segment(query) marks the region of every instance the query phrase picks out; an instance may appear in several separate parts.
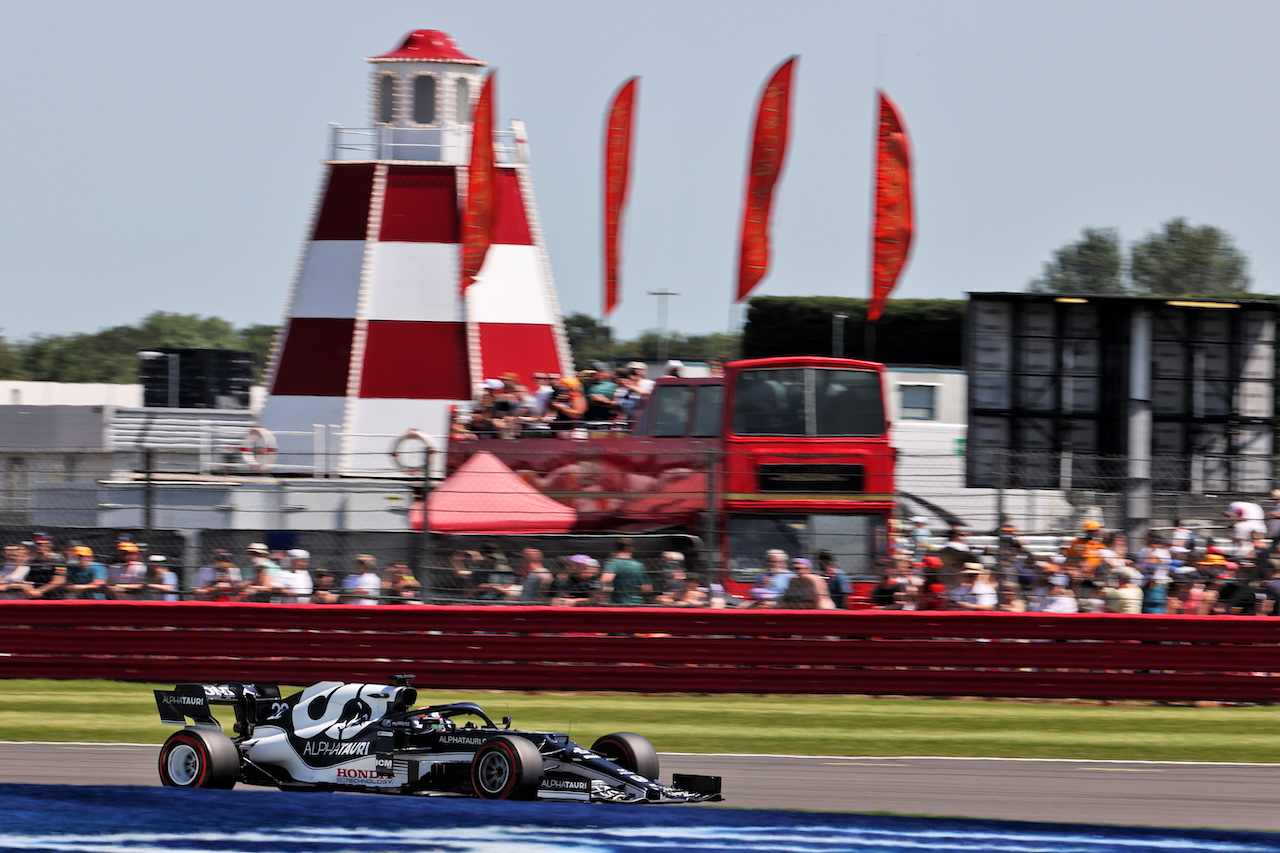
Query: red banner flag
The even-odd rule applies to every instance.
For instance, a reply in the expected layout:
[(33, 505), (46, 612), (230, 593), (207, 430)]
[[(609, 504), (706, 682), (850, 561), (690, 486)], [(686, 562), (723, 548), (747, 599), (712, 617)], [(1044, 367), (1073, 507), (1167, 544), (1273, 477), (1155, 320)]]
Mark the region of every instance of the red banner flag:
[(883, 92), (878, 92), (879, 114), (875, 182), (872, 264), (872, 292), (867, 314), (867, 322), (876, 322), (881, 316), (885, 302), (893, 289), (906, 263), (913, 235), (910, 152), (907, 135), (896, 108)]
[(461, 268), (460, 297), (466, 291), (480, 271), (491, 243), (496, 199), (496, 172), (493, 139), (493, 87), (496, 74), (496, 70), (485, 79), (473, 116), (473, 133), (468, 172), (468, 191), (461, 222)]
[(611, 314), (618, 301), (619, 234), (623, 209), (625, 205), (629, 180), (635, 95), (639, 79), (633, 76), (619, 89), (610, 108), (607, 121), (604, 155), (604, 316)]
[(773, 190), (783, 168), (788, 140), (790, 95), (793, 69), (798, 57), (791, 57), (778, 67), (763, 90), (757, 109), (740, 242), (740, 256), (737, 301), (742, 301), (767, 273), (770, 255), (769, 226)]

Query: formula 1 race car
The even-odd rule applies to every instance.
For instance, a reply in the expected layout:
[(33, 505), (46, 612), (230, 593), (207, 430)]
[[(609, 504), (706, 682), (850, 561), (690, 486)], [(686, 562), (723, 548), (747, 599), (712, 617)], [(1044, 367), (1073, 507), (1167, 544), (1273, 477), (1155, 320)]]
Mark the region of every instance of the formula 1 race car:
[[(659, 759), (651, 742), (637, 734), (625, 732), (604, 735), (588, 750), (570, 741), (566, 734), (512, 730), (509, 716), (498, 727), (475, 702), (461, 702), (416, 708), (417, 690), (410, 685), (411, 676), (395, 676), (391, 685), (321, 681), (290, 697), (282, 697), (278, 686), (251, 683), (179, 684), (172, 690), (154, 691), (162, 723), (185, 727), (168, 738), (159, 754), (159, 773), (164, 786), (231, 788), (238, 782), (289, 789), (476, 796), (487, 799), (556, 799), (592, 802), (661, 803), (720, 801), (721, 777), (674, 773), (670, 786), (659, 782)], [(212, 706), (230, 706), (235, 713), (234, 738), (227, 735), (212, 714)]]

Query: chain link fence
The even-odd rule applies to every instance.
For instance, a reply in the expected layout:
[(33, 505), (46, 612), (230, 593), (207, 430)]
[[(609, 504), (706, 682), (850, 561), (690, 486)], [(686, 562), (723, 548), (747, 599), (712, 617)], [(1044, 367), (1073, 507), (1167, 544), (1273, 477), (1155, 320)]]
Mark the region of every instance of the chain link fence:
[[(433, 603), (524, 600), (525, 548), (536, 549), (551, 577), (575, 575), (575, 603), (609, 601), (600, 584), (620, 530), (651, 532), (633, 535), (635, 556), (643, 566), (649, 603), (684, 602), (707, 605), (723, 594), (720, 583), (749, 584), (762, 568), (769, 547), (812, 559), (828, 550), (855, 582), (873, 579), (892, 537), (908, 531), (907, 518), (923, 516), (937, 537), (953, 524), (975, 534), (993, 534), (1005, 518), (1022, 533), (1056, 543), (1078, 531), (1085, 518), (1125, 531), (1137, 520), (1154, 529), (1173, 527), (1178, 520), (1197, 523), (1208, 534), (1227, 526), (1223, 511), (1231, 500), (1265, 501), (1265, 491), (1173, 490), (1168, 484), (1228, 485), (1217, 473), (1232, 470), (1233, 458), (1154, 459), (1147, 478), (1136, 480), (1123, 456), (984, 455), (1010, 484), (1042, 483), (1046, 488), (969, 489), (963, 444), (898, 453), (896, 477), (898, 527), (874, 517), (854, 515), (817, 493), (807, 509), (771, 510), (767, 499), (745, 511), (726, 511), (719, 474), (745, 463), (722, 455), (713, 442), (690, 441), (683, 451), (638, 453), (629, 438), (615, 442), (532, 441), (506, 460), (517, 472), (476, 473), (464, 492), (453, 491), (455, 513), (491, 520), (536, 519), (541, 511), (511, 500), (528, 487), (576, 508), (575, 529), (610, 532), (507, 535), (419, 534), (413, 529), (427, 481), (412, 469), (381, 479), (197, 475), (171, 470), (124, 474), (104, 473), (105, 460), (86, 457), (71, 469), (54, 456), (0, 460), (0, 536), (8, 547), (31, 541), (40, 531), (62, 545), (88, 546), (104, 565), (114, 564), (122, 535), (140, 544), (143, 555), (163, 556), (178, 576), (183, 598), (196, 596), (201, 572), (218, 548), (230, 552), (235, 568), (250, 573), (247, 545), (263, 542), (279, 561), (292, 548), (309, 551), (312, 582), (338, 590), (357, 573), (357, 556), (369, 553), (385, 581), (388, 567), (400, 561), (416, 581), (410, 597), (390, 588), (372, 597)], [(532, 599), (546, 602), (565, 590), (549, 583)], [(434, 482), (436, 499), (446, 498), (454, 486)], [(22, 597), (22, 589), (6, 589), (0, 595)], [(1256, 457), (1240, 461), (1256, 468)]]

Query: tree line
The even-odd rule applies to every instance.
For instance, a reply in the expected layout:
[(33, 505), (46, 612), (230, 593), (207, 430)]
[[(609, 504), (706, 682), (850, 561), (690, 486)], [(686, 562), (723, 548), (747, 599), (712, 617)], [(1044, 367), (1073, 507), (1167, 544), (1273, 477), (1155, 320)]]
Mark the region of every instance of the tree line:
[[(869, 357), (889, 363), (961, 366), (964, 304), (963, 300), (890, 300), (876, 329), (874, 349), (866, 334), (866, 300), (835, 297), (759, 297), (750, 299), (746, 326), (741, 336), (723, 333), (691, 334), (646, 330), (633, 340), (615, 339), (612, 328), (585, 314), (573, 313), (563, 319), (577, 368), (636, 359), (651, 361), (669, 358), (693, 361), (721, 358), (840, 353), (850, 358)], [(1084, 228), (1080, 239), (1057, 250), (1028, 288), (1030, 292), (1157, 296), (1170, 295), (1275, 298), (1250, 292), (1247, 257), (1235, 247), (1229, 235), (1211, 226), (1194, 226), (1177, 217), (1126, 248), (1115, 228)], [(13, 342), (0, 335), (0, 379), (69, 382), (137, 383), (139, 350), (164, 347), (245, 350), (255, 355), (255, 381), (261, 381), (277, 328), (263, 323), (239, 328), (220, 318), (155, 311), (135, 325), (114, 326), (97, 332), (38, 336)]]
[(740, 336), (723, 333), (689, 334), (670, 332), (665, 336), (658, 330), (646, 330), (632, 340), (614, 339), (612, 328), (586, 314), (576, 313), (564, 316), (564, 323), (576, 368), (580, 370), (591, 366), (596, 362), (614, 364), (631, 360), (655, 361), (670, 358), (688, 361), (705, 361), (712, 358), (730, 359), (739, 356)]
[(153, 348), (207, 348), (251, 351), (255, 360), (255, 381), (259, 381), (268, 359), (275, 332), (275, 326), (260, 324), (238, 329), (224, 319), (156, 311), (137, 324), (116, 326), (92, 333), (75, 333), (63, 335), (37, 335), (28, 340), (12, 341), (0, 336), (0, 379), (13, 380), (131, 384), (138, 382), (139, 367), (138, 351)]

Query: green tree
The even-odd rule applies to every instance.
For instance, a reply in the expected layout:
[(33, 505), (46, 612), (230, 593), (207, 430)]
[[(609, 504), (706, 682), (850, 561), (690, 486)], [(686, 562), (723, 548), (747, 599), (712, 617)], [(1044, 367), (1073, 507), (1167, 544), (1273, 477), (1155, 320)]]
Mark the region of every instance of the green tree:
[(578, 369), (582, 369), (596, 361), (613, 362), (615, 349), (612, 328), (581, 312), (564, 316), (564, 325), (575, 363)]
[(10, 344), (4, 336), (0, 334), (0, 380), (18, 380), (26, 378), (22, 372), (18, 351), (14, 345)]
[(1248, 292), (1251, 284), (1247, 271), (1247, 257), (1235, 247), (1227, 234), (1211, 226), (1189, 226), (1184, 218), (1177, 218), (1165, 223), (1161, 232), (1151, 234), (1131, 248), (1130, 272), (1135, 293), (1142, 295), (1234, 295)]
[(154, 312), (135, 325), (114, 326), (91, 334), (82, 333), (36, 337), (9, 347), (0, 338), (0, 377), (5, 373), (5, 347), (11, 350), (18, 378), (42, 381), (136, 383), (139, 370), (137, 351), (154, 348), (208, 348), (252, 351), (255, 356), (255, 379), (261, 379), (275, 331), (270, 325), (251, 326), (239, 331), (222, 318)]
[[(732, 359), (737, 355), (740, 345), (740, 336), (723, 333), (689, 334), (669, 332), (665, 350), (668, 358), (686, 361), (705, 361), (712, 358)], [(615, 349), (629, 358), (638, 358), (652, 361), (660, 357), (662, 350), (662, 334), (660, 330), (650, 329), (645, 331), (632, 341), (619, 343)]]
[(1056, 250), (1052, 261), (1045, 263), (1042, 277), (1030, 281), (1029, 291), (1039, 293), (1124, 294), (1126, 290), (1122, 274), (1122, 257), (1120, 236), (1115, 228), (1100, 229), (1085, 228), (1080, 240)]
[(243, 328), (238, 332), (242, 343), (236, 348), (251, 351), (254, 355), (255, 363), (254, 376), (255, 382), (263, 381), (265, 371), (270, 357), (271, 350), (277, 331), (277, 327), (265, 324), (258, 324)]

